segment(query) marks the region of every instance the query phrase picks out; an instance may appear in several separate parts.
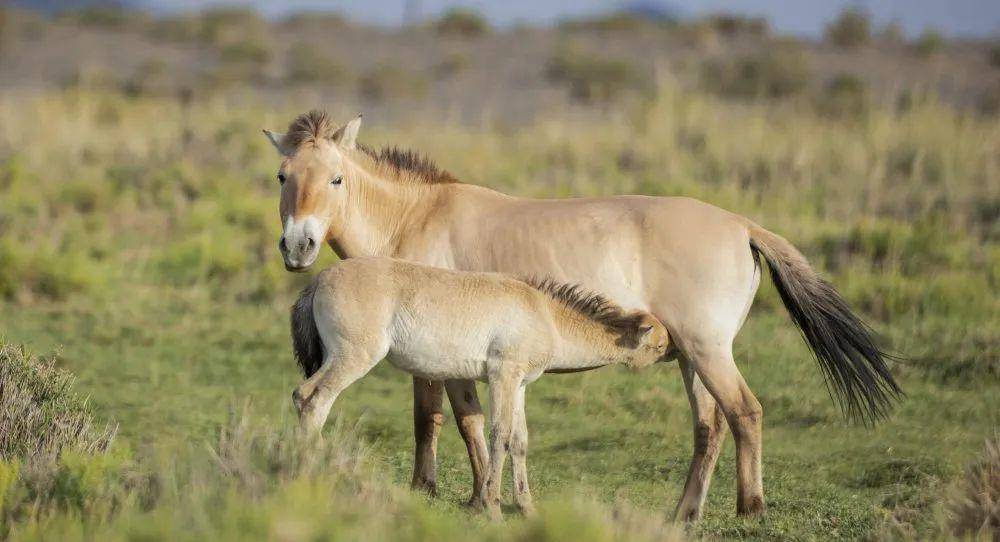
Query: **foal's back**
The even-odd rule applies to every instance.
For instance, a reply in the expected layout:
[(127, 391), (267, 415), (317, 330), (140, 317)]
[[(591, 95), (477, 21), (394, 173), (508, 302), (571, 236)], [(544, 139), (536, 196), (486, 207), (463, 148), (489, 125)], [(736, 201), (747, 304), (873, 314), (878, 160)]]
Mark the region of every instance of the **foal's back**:
[(366, 344), (372, 356), (384, 357), (399, 368), (431, 380), (457, 378), (484, 379), (492, 364), (503, 360), (545, 357), (551, 350), (554, 322), (547, 297), (522, 281), (501, 274), (464, 272), (431, 267), (388, 258), (352, 258), (339, 263), (319, 274), (313, 309), (325, 344), (353, 348)]

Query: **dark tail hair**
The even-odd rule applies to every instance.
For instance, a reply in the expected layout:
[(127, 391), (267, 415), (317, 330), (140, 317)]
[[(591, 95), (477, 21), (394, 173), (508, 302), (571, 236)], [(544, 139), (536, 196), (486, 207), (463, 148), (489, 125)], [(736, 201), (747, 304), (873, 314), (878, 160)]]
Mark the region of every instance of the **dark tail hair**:
[(291, 309), (290, 320), (294, 356), (306, 377), (312, 376), (321, 366), (323, 362), (323, 344), (316, 325), (313, 310), (313, 299), (319, 281), (313, 280), (300, 294), (297, 300)]
[(848, 304), (833, 287), (815, 272), (801, 253), (790, 243), (780, 236), (750, 222), (750, 245), (755, 257), (762, 255), (770, 270), (772, 280), (786, 308), (816, 357), (825, 376), (828, 388), (847, 418), (870, 424), (887, 417), (894, 403), (903, 393), (886, 366), (885, 360), (890, 357), (875, 344), (872, 329), (852, 312)]

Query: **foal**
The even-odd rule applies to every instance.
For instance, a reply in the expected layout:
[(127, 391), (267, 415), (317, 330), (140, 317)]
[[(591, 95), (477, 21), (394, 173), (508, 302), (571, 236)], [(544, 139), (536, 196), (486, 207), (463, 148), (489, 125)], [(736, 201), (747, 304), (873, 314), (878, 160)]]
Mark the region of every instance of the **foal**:
[(526, 472), (527, 431), (524, 409), (524, 387), (544, 373), (586, 370), (612, 364), (645, 367), (664, 357), (671, 339), (658, 319), (643, 311), (627, 312), (597, 294), (587, 294), (577, 287), (546, 280), (519, 280), (506, 275), (453, 271), (385, 258), (349, 258), (322, 272), (301, 294), (290, 314), (295, 357), (308, 378), (292, 393), (302, 426), (310, 432), (319, 432), (335, 400), (344, 389), (370, 371), (383, 357), (396, 367), (426, 380), (477, 379), (489, 383), (491, 418), (490, 468), (479, 498), (493, 518), (500, 518), (500, 485), (507, 452), (512, 454), (515, 500), (524, 514), (534, 512)]

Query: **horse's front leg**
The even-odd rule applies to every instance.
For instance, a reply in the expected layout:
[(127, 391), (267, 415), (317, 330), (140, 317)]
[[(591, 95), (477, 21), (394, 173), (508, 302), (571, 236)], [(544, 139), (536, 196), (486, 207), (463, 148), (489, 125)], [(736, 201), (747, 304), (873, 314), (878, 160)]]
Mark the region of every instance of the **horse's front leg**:
[(521, 384), (517, 389), (514, 400), (513, 427), (510, 450), (514, 483), (514, 495), (516, 503), (524, 515), (529, 516), (535, 514), (535, 509), (529, 487), (527, 471), (526, 458), (528, 443), (528, 437), (525, 408), (525, 384)]
[(442, 407), (443, 399), (443, 386), (441, 382), (430, 381), (417, 377), (413, 377), (413, 409), (415, 447), (414, 470), (411, 485), (413, 489), (425, 491), (436, 496), (436, 459), (437, 441), (444, 418)]
[(484, 432), (485, 418), (478, 397), (475, 382), (470, 380), (449, 380), (444, 383), (460, 433), (466, 445), (472, 469), (473, 479), (473, 490), (467, 506), (475, 508), (481, 504), (480, 497), (489, 460), (489, 455)]
[(481, 500), (492, 520), (501, 520), (500, 498), (503, 469), (511, 443), (515, 397), (521, 379), (513, 374), (501, 374), (490, 377), (489, 385), (490, 389), (491, 424), (489, 473), (483, 486), (481, 494)]

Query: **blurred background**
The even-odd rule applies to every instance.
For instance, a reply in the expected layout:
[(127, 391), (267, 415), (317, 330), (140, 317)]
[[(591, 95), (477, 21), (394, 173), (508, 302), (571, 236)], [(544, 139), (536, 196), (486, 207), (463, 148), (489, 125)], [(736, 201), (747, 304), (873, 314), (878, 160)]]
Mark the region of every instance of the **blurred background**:
[[(887, 1), (461, 2), (402, 0), (213, 3), (140, 0), (113, 3), (14, 0), (0, 6), (0, 383), (50, 402), (69, 389), (49, 374), (51, 367), (73, 374), (91, 426), (118, 425), (117, 437), (81, 432), (34, 442), (49, 430), (25, 425), (23, 441), (0, 439), (0, 519), (0, 539), (18, 533), (44, 538), (264, 538), (351, 537), (460, 539), (473, 527), (497, 539), (556, 540), (585, 532), (594, 540), (681, 537), (662, 523), (683, 487), (691, 445), (687, 399), (676, 366), (657, 368), (648, 378), (611, 370), (539, 380), (528, 395), (535, 497), (561, 505), (585, 494), (599, 506), (561, 510), (503, 532), (467, 515), (460, 507), (471, 481), (463, 445), (449, 419), (441, 436), (439, 499), (429, 502), (405, 492), (412, 462), (411, 386), (405, 375), (383, 367), (344, 394), (335, 408), (361, 446), (332, 470), (289, 469), (281, 432), (292, 424), (288, 395), (298, 380), (287, 337), (287, 307), (310, 276), (285, 273), (278, 252), (278, 157), (260, 129), (282, 130), (298, 114), (318, 107), (345, 121), (363, 112), (362, 142), (415, 149), (464, 181), (527, 197), (575, 197), (632, 193), (695, 197), (749, 217), (794, 242), (902, 358), (891, 364), (908, 394), (894, 418), (872, 430), (843, 423), (773, 287), (764, 284), (735, 349), (740, 366), (765, 408), (765, 482), (771, 513), (764, 521), (735, 519), (733, 449), (728, 439), (702, 523), (688, 535), (711, 538), (779, 539), (937, 538), (979, 530), (993, 506), (981, 498), (1000, 464), (1000, 151), (1000, 3), (983, 1)], [(35, 466), (31, 446), (77, 451), (54, 465)], [(6, 391), (0, 397), (7, 420), (57, 420), (11, 414), (27, 402)], [(377, 474), (344, 471), (360, 456)], [(373, 506), (391, 509), (393, 521), (367, 513)], [(317, 269), (335, 260), (327, 250)]]

